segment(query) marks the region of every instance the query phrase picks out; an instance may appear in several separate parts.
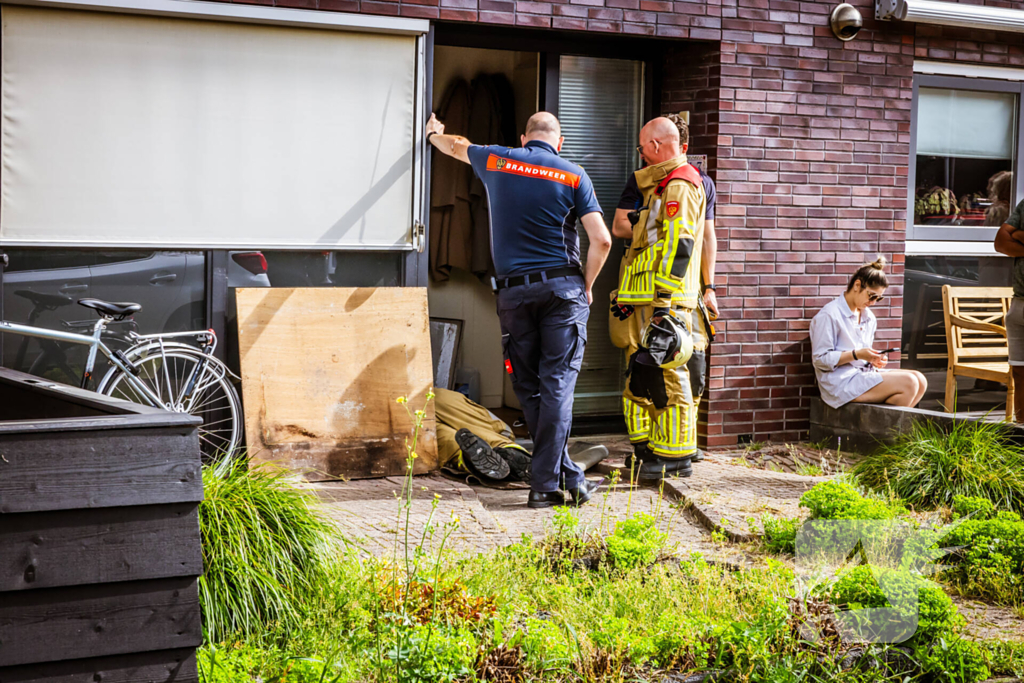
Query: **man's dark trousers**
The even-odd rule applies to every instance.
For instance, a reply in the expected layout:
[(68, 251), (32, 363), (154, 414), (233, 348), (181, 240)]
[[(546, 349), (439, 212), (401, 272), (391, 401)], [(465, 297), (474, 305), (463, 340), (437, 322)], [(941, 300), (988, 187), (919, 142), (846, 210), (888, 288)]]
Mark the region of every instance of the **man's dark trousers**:
[(589, 309), (582, 276), (572, 275), (501, 289), (498, 293), (497, 305), (507, 370), (511, 369), (514, 390), (524, 410), (526, 422), (534, 441), (531, 490), (552, 493), (562, 487), (571, 490), (584, 482), (583, 470), (568, 457), (567, 442), (572, 420), (573, 395), (586, 344)]

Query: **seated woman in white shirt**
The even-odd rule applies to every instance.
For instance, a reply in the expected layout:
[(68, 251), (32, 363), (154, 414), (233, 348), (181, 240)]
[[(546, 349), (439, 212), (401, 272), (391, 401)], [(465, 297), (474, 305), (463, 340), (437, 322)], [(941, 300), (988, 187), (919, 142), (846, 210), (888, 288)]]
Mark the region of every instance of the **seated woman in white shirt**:
[(873, 349), (877, 322), (869, 306), (882, 300), (888, 283), (884, 270), (887, 261), (880, 255), (877, 260), (858, 269), (851, 279), (844, 294), (825, 305), (811, 321), (810, 330), (813, 363), (823, 402), (836, 409), (849, 402), (884, 403), (897, 406), (913, 407), (923, 398), (928, 382), (919, 371), (898, 369), (885, 370), (887, 359), (885, 353)]

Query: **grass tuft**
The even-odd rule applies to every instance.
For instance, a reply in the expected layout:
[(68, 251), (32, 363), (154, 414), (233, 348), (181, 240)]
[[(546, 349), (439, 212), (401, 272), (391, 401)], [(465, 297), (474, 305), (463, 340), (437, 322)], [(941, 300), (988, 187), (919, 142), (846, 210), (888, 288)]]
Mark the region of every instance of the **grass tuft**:
[(293, 474), (267, 464), (251, 468), (245, 458), (229, 458), (203, 468), (204, 498), (199, 507), (205, 573), (199, 580), (204, 632), (208, 641), (214, 642), (233, 634), (253, 634), (276, 625), (286, 627), (299, 621), (303, 603), (330, 569), (333, 526), (317, 512), (313, 497), (294, 486)]
[(1024, 450), (1012, 441), (1012, 427), (1006, 424), (958, 420), (948, 431), (931, 422), (916, 423), (909, 433), (900, 436), (893, 445), (865, 458), (853, 470), (861, 484), (879, 492), (886, 492), (920, 509), (931, 509), (941, 506), (950, 507), (956, 495), (987, 499), (998, 509), (1024, 511)]

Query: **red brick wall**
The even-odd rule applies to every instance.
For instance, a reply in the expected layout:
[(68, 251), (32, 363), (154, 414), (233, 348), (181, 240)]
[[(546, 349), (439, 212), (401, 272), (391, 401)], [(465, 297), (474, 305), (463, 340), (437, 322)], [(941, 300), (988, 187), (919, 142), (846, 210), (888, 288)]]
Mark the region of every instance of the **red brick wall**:
[[(904, 28), (872, 22), (873, 7), (859, 3), (868, 25), (854, 41), (843, 44), (832, 35), (827, 20), (831, 5), (772, 0), (765, 9), (723, 8), (718, 84), (708, 77), (708, 87), (717, 93), (717, 121), (708, 94), (697, 86), (693, 109), (709, 113), (695, 117), (695, 151), (703, 152), (707, 139), (716, 143), (714, 172), (719, 194), (716, 225), (719, 242), (720, 335), (713, 349), (706, 438), (709, 446), (734, 444), (741, 435), (757, 440), (794, 440), (806, 436), (810, 398), (816, 394), (807, 332), (809, 321), (822, 305), (842, 292), (855, 267), (882, 252), (893, 265), (889, 297), (874, 310), (879, 319), (879, 338), (898, 343), (902, 310), (902, 269), (914, 38)], [(674, 61), (667, 62), (664, 111), (688, 109), (688, 91), (673, 88)]]

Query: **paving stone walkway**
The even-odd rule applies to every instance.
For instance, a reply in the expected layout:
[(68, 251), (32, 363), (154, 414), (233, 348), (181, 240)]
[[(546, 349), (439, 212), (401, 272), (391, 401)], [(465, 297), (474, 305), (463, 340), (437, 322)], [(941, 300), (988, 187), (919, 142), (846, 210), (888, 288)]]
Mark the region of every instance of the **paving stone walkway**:
[[(595, 480), (619, 468), (621, 482), (613, 488), (604, 488), (580, 511), (581, 523), (592, 530), (609, 532), (617, 521), (639, 511), (656, 514), (660, 527), (668, 531), (677, 556), (697, 552), (713, 558), (738, 552), (712, 540), (710, 531), (718, 529), (735, 541), (753, 540), (747, 519), (758, 519), (763, 512), (793, 517), (801, 494), (822, 479), (735, 465), (733, 455), (710, 455), (706, 461), (695, 465), (692, 478), (667, 480), (662, 490), (652, 486), (629, 487), (627, 471), (621, 469), (622, 458), (632, 450), (624, 437), (597, 438), (591, 437), (580, 440), (609, 446), (609, 458), (587, 476)], [(424, 548), (436, 552), (445, 524), (457, 516), (459, 523), (448, 542), (454, 551), (476, 553), (519, 541), (525, 533), (540, 538), (552, 524), (553, 509), (537, 510), (526, 508), (527, 488), (495, 489), (467, 483), (439, 474), (414, 478), (413, 502), (408, 512), (408, 525), (399, 517), (399, 495), (405, 482), (402, 478), (325, 482), (310, 485), (326, 503), (326, 508), (346, 538), (368, 552), (379, 555), (393, 551), (396, 541), (403, 545), (407, 532), (413, 546), (420, 540), (429, 521), (437, 529)]]
[[(348, 540), (372, 554), (384, 555), (404, 546), (407, 525), (411, 547), (416, 547), (429, 521), (437, 529), (431, 539), (424, 543), (424, 551), (437, 552), (445, 524), (458, 517), (458, 526), (446, 543), (456, 553), (477, 553), (517, 542), (525, 535), (540, 538), (551, 525), (555, 513), (553, 509), (532, 510), (526, 506), (528, 489), (492, 489), (468, 484), (436, 474), (414, 478), (413, 504), (409, 507), (407, 524), (404, 511), (400, 520), (398, 496), (404, 483), (400, 478), (318, 483), (312, 486), (325, 503), (328, 513)], [(620, 484), (601, 491), (579, 511), (582, 527), (592, 530), (609, 532), (617, 521), (639, 511), (655, 514), (662, 529), (667, 529), (678, 553), (703, 552), (714, 556), (718, 549), (705, 530), (689, 516), (678, 501), (660, 494), (657, 489)]]

